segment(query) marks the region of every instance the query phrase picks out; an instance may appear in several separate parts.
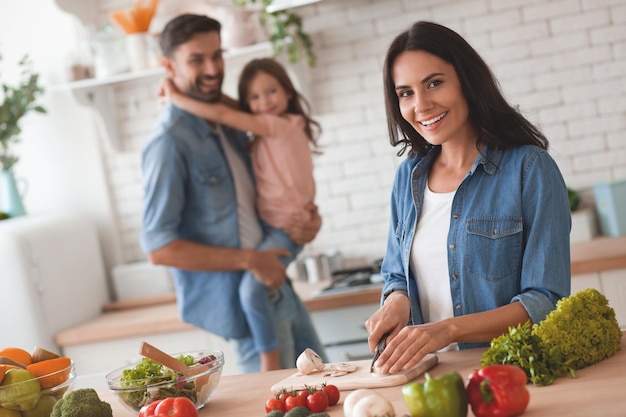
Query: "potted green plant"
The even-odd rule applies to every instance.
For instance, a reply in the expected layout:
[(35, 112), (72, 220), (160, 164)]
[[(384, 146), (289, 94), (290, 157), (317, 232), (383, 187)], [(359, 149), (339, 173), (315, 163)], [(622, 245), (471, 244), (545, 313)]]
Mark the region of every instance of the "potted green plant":
[(233, 0), (234, 4), (241, 7), (257, 6), (261, 5), (259, 19), (261, 24), (268, 27), (269, 31), (270, 40), (273, 46), (275, 56), (286, 53), (290, 62), (294, 63), (305, 57), (310, 67), (314, 66), (317, 58), (313, 50), (313, 43), (309, 35), (303, 31), (303, 25), (302, 18), (296, 13), (288, 9), (279, 10), (268, 12), (268, 6), (272, 5), (272, 0)]
[[(21, 70), (19, 83), (15, 86), (2, 82), (2, 88), (0, 94), (0, 212), (4, 212), (3, 218), (7, 215), (11, 217), (25, 214), (19, 193), (18, 194), (13, 173), (13, 168), (19, 158), (14, 152), (14, 146), (21, 141), (19, 136), (21, 132), (20, 121), (27, 114), (31, 112), (46, 113), (45, 109), (35, 101), (44, 91), (39, 82), (39, 74), (32, 71), (32, 61), (25, 55), (18, 63)], [(0, 62), (3, 56), (0, 55)]]

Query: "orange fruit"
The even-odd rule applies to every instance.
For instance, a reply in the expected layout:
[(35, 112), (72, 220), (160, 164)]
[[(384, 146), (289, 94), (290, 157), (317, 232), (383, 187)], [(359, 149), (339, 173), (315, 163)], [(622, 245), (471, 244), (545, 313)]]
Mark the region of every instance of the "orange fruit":
[(7, 371), (12, 368), (15, 368), (22, 369), (18, 367), (13, 365), (5, 364), (0, 364), (0, 384), (1, 384)]
[(42, 389), (53, 387), (63, 383), (69, 378), (70, 371), (71, 359), (66, 357), (60, 357), (58, 358), (48, 359), (28, 365), (25, 369), (38, 378)]
[(7, 347), (0, 350), (0, 356), (4, 356), (26, 366), (32, 363), (32, 358), (31, 354), (27, 351), (23, 349), (15, 347)]

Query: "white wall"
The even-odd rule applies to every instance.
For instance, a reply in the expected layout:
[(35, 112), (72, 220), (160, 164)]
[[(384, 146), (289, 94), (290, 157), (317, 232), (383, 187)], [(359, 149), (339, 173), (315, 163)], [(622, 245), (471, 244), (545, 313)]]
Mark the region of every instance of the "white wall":
[(20, 160), (14, 169), (16, 176), (27, 184), (23, 201), (28, 213), (41, 213), (78, 210), (88, 213), (99, 229), (104, 255), (109, 265), (114, 261), (117, 251), (115, 226), (109, 200), (107, 180), (102, 169), (102, 161), (90, 109), (80, 106), (68, 92), (53, 91), (53, 86), (64, 81), (68, 54), (77, 47), (77, 35), (80, 24), (75, 17), (59, 10), (53, 0), (28, 0), (18, 1), (0, 0), (0, 52), (3, 57), (0, 65), (2, 82), (16, 82), (18, 76), (16, 65), (25, 53), (29, 54), (46, 90), (40, 102), (48, 111), (47, 115), (32, 113), (21, 119), (22, 143), (17, 147)]
[[(313, 87), (309, 96), (323, 129), (324, 154), (315, 160), (319, 194), (317, 201), (324, 219), (322, 231), (307, 251), (323, 251), (335, 248), (353, 258), (374, 259), (383, 256), (386, 236), (389, 193), (394, 171), (400, 160), (388, 143), (382, 93), (382, 62), (387, 45), (393, 37), (416, 20), (425, 19), (443, 23), (464, 35), (493, 67), (507, 97), (544, 130), (553, 145), (551, 150), (569, 185), (582, 191), (587, 204), (591, 201), (590, 187), (594, 182), (626, 179), (626, 74), (626, 3), (622, 0), (367, 0), (327, 0), (297, 9), (304, 17), (306, 29), (312, 34), (319, 63), (310, 72)], [(79, 207), (92, 214), (100, 226), (108, 266), (144, 258), (136, 241), (140, 230), (141, 192), (138, 154), (156, 115), (154, 93), (158, 76), (138, 83), (124, 83), (115, 87), (115, 108), (123, 146), (122, 153), (111, 150), (94, 128), (89, 112), (64, 92), (49, 92), (45, 99), (50, 116), (30, 115), (24, 128), (24, 152), (17, 171), (32, 184), (25, 201), (28, 212)], [(19, 2), (0, 1), (0, 49), (8, 62), (12, 53), (30, 51), (50, 83), (61, 82), (63, 58), (75, 47), (73, 20), (53, 7), (53, 0), (26, 0)], [(106, 22), (109, 10), (132, 6), (133, 0), (96, 0), (99, 25)], [(161, 0), (161, 7), (171, 11), (176, 0)]]

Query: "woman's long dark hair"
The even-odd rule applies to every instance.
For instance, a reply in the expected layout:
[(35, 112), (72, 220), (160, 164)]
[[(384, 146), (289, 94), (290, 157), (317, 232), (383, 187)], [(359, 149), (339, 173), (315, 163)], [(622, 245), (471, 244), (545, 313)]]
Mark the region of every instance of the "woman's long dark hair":
[(541, 131), (523, 116), (518, 110), (507, 103), (500, 90), (498, 83), (489, 67), (469, 43), (455, 32), (439, 24), (423, 21), (415, 23), (406, 31), (397, 36), (390, 45), (385, 60), (383, 74), (385, 103), (391, 146), (402, 145), (398, 155), (402, 155), (409, 147), (409, 155), (424, 155), (431, 146), (401, 115), (393, 77), (393, 66), (397, 57), (403, 52), (422, 50), (434, 55), (454, 66), (469, 109), (469, 118), (478, 135), (477, 146), (485, 144), (492, 149), (505, 149), (530, 144), (536, 145), (544, 149), (548, 149), (548, 141)]
[(239, 107), (246, 112), (251, 112), (247, 99), (248, 95), (249, 85), (252, 80), (259, 72), (263, 72), (275, 78), (279, 83), (291, 97), (288, 103), (287, 113), (296, 114), (301, 115), (305, 120), (305, 132), (313, 146), (317, 147), (317, 138), (321, 132), (321, 125), (310, 117), (310, 106), (307, 100), (297, 91), (285, 69), (279, 62), (272, 58), (260, 58), (252, 60), (245, 65), (240, 75), (238, 87)]

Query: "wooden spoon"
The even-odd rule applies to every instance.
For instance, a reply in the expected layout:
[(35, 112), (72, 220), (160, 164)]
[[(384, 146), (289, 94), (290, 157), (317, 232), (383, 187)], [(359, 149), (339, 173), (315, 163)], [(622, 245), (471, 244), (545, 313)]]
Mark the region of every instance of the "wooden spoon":
[[(163, 365), (164, 366), (187, 377), (193, 376), (204, 372), (208, 369), (208, 365), (198, 364), (189, 367), (175, 358), (146, 342), (142, 342), (140, 350), (140, 354)], [(196, 380), (196, 387), (197, 391), (201, 391), (202, 387), (208, 382), (209, 374), (200, 376)]]

